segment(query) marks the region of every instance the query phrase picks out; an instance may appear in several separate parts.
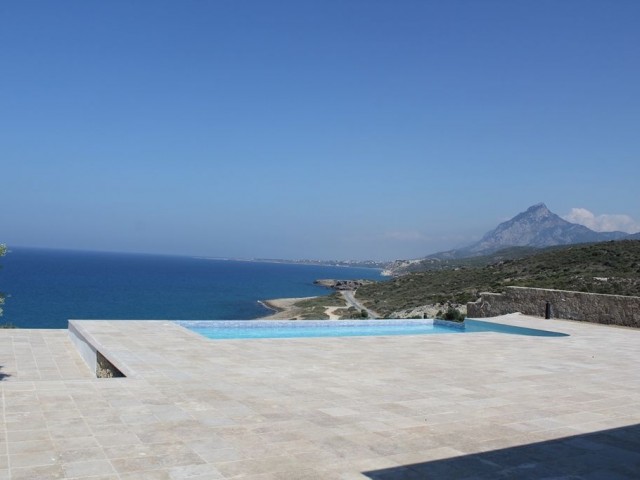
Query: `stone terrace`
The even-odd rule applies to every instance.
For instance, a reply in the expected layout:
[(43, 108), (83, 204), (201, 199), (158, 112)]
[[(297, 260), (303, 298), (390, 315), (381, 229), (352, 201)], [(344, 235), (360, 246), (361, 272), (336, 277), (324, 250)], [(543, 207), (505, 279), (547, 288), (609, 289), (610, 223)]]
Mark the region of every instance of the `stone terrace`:
[(639, 478), (640, 468), (640, 330), (510, 315), (494, 319), (503, 323), (568, 333), (569, 337), (530, 337), (491, 333), (414, 336), (209, 341), (170, 322), (130, 321), (82, 321), (77, 324), (99, 343), (101, 353), (127, 373), (127, 378), (97, 379), (82, 360), (64, 330), (0, 330), (0, 381), (2, 416), (0, 427), (0, 479), (68, 478), (115, 479), (318, 479), (533, 478), (567, 476), (590, 479)]

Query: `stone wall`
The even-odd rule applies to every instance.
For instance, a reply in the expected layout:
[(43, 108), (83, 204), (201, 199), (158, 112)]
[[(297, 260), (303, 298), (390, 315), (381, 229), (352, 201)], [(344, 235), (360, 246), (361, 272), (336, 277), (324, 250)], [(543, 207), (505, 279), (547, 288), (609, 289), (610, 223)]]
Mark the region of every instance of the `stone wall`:
[(517, 287), (507, 287), (504, 294), (483, 293), (478, 301), (467, 304), (467, 317), (472, 318), (479, 318), (495, 316), (516, 312), (520, 312), (527, 315), (544, 317), (546, 302), (551, 303), (551, 314), (553, 318), (569, 319), (595, 323), (619, 325), (640, 328), (640, 297), (596, 294), (570, 291)]

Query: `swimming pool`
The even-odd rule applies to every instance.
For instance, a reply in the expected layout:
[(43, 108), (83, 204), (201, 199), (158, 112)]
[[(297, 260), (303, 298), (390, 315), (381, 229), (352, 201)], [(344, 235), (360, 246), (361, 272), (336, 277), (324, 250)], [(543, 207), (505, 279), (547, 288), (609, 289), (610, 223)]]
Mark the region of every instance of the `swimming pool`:
[(567, 335), (561, 333), (468, 319), (463, 324), (438, 320), (424, 319), (426, 320), (368, 320), (346, 321), (330, 320), (306, 321), (177, 321), (178, 324), (208, 338), (215, 339), (235, 339), (325, 337), (373, 336), (443, 334), (455, 334), (479, 332), (494, 332), (508, 334), (551, 337)]

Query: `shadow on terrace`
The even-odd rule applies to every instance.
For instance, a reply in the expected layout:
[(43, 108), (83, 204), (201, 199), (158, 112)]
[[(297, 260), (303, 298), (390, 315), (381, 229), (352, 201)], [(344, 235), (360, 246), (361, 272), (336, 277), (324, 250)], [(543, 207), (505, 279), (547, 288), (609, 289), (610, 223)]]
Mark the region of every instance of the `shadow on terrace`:
[(371, 479), (380, 480), (418, 479), (422, 480), (448, 478), (463, 479), (529, 479), (552, 478), (591, 479), (615, 480), (640, 478), (640, 424), (514, 447), (463, 456), (366, 472), (362, 473)]

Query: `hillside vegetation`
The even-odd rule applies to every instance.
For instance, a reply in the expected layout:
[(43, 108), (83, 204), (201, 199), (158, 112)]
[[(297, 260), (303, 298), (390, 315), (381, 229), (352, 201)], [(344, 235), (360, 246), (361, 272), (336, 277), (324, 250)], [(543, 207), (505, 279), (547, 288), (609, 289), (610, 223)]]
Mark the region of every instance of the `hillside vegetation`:
[[(395, 311), (408, 309), (422, 305), (447, 302), (462, 303), (477, 300), (481, 291), (502, 292), (506, 286), (522, 286), (559, 289), (598, 293), (640, 296), (640, 240), (623, 240), (537, 250), (533, 253), (523, 250), (507, 252), (503, 255), (499, 252), (490, 257), (453, 261), (448, 264), (449, 268), (441, 269), (445, 264), (439, 263), (435, 270), (413, 273), (387, 281), (360, 287), (357, 291), (357, 297), (368, 307), (387, 317)], [(505, 259), (487, 265), (483, 263), (494, 257)], [(527, 253), (532, 255), (521, 258), (516, 257)]]
[[(511, 247), (503, 249), (497, 252), (486, 255), (463, 258), (435, 258), (429, 257), (417, 260), (411, 260), (407, 261), (399, 260), (392, 263), (387, 269), (391, 272), (397, 275), (402, 275), (410, 273), (429, 271), (450, 270), (458, 268), (471, 268), (480, 267), (508, 260), (512, 260), (526, 257), (542, 251), (539, 248), (523, 246), (525, 247)], [(551, 248), (566, 248), (564, 247), (548, 247)]]

